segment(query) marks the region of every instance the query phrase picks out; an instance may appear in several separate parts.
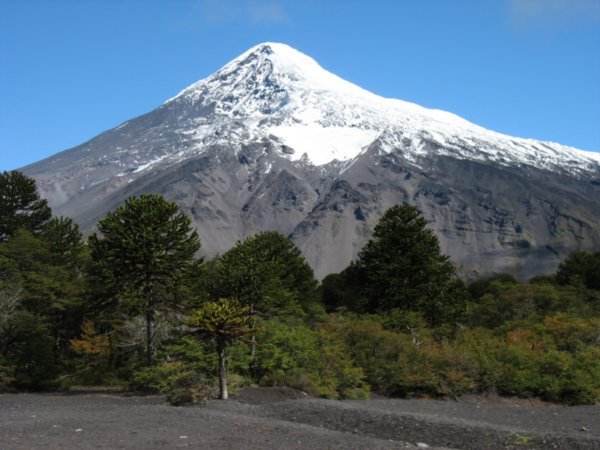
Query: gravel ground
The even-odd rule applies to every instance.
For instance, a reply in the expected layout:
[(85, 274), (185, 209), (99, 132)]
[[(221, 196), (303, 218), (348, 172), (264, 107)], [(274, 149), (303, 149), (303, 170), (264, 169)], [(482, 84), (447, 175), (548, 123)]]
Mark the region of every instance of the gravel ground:
[(97, 391), (85, 391), (63, 394), (18, 394), (0, 395), (0, 449), (61, 449), (112, 448), (146, 449), (179, 447), (217, 449), (367, 449), (426, 448), (487, 449), (600, 449), (600, 406), (567, 407), (528, 401), (473, 397), (455, 401), (376, 399), (365, 401), (337, 401), (305, 398), (304, 394), (284, 388), (243, 389), (236, 398), (228, 401), (212, 401), (203, 406), (183, 407), (169, 407), (161, 396), (126, 396)]

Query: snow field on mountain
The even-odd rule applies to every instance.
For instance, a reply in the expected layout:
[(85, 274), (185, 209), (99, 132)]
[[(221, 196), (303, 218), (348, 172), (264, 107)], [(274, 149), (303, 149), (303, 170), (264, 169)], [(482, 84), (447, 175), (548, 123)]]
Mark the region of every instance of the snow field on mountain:
[[(573, 174), (596, 173), (600, 170), (600, 153), (587, 152), (558, 144), (512, 137), (480, 127), (454, 114), (439, 110), (430, 109), (405, 101), (381, 97), (351, 83), (322, 68), (315, 60), (284, 44), (266, 43), (256, 46), (239, 56), (212, 75), (191, 85), (166, 103), (180, 101), (204, 108), (212, 108), (215, 115), (196, 130), (182, 127), (181, 134), (192, 134), (201, 146), (217, 141), (240, 144), (274, 135), (295, 152), (284, 156), (297, 161), (305, 154), (314, 165), (324, 165), (334, 160), (348, 161), (358, 156), (366, 146), (379, 138), (383, 152), (402, 151), (407, 159), (416, 163), (421, 156), (433, 151), (456, 158), (486, 161), (503, 165), (527, 165), (558, 172), (569, 172)], [(217, 124), (220, 135), (212, 137), (210, 131)], [(240, 124), (246, 130), (240, 133)]]
[(293, 160), (298, 160), (305, 154), (314, 165), (322, 165), (330, 162), (334, 159), (345, 161), (353, 158), (358, 155), (363, 147), (368, 145), (375, 140), (379, 133), (377, 131), (346, 127), (323, 127), (317, 124), (313, 125), (284, 126), (267, 128), (267, 132), (280, 138), (284, 144), (294, 149), (295, 153), (289, 157)]

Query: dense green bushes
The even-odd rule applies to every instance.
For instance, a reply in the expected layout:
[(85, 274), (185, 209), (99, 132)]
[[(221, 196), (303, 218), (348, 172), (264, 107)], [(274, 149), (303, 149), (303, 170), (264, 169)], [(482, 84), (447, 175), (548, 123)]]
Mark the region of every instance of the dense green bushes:
[(293, 387), (320, 396), (332, 398), (366, 398), (369, 394), (369, 386), (365, 383), (363, 371), (355, 365), (347, 353), (343, 342), (337, 333), (326, 323), (314, 329), (304, 325), (289, 326), (272, 320), (262, 322), (261, 327), (266, 331), (259, 336), (255, 360), (252, 363), (253, 374), (261, 385), (279, 385)]
[(386, 329), (383, 324), (385, 320), (377, 316), (365, 317), (350, 316), (330, 317), (327, 326), (335, 330), (335, 334), (344, 341), (344, 352), (365, 375), (365, 380), (378, 393), (394, 396), (414, 396), (455, 397), (465, 393), (483, 393), (492, 392), (523, 397), (539, 397), (545, 400), (574, 404), (593, 403), (600, 398), (600, 348), (597, 342), (600, 322), (598, 318), (587, 319), (567, 316), (563, 313), (547, 316), (542, 323), (508, 322), (496, 329), (478, 327), (460, 329), (452, 339), (436, 339), (435, 330), (410, 328), (403, 332)]

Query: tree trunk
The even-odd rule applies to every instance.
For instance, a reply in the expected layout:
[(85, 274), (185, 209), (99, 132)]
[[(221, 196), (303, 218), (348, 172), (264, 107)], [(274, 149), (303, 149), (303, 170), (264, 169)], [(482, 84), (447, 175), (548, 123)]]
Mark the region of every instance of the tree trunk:
[(218, 370), (220, 386), (220, 399), (224, 400), (228, 399), (227, 381), (227, 377), (225, 359), (225, 338), (222, 336), (217, 336), (218, 364)]
[(114, 331), (110, 331), (108, 334), (109, 347), (108, 366), (111, 370), (114, 369), (114, 341), (112, 336)]
[[(253, 362), (255, 358), (256, 352), (256, 335), (254, 332), (251, 337), (251, 351), (250, 349), (251, 362)], [(253, 315), (254, 313), (254, 306), (252, 303), (250, 306), (250, 314)], [(253, 321), (250, 327), (255, 330), (256, 325), (256, 321)]]
[(154, 321), (154, 312), (149, 308), (146, 312), (146, 337), (147, 341), (146, 346), (146, 350), (147, 366), (151, 366), (153, 362), (153, 337), (154, 329), (153, 331)]
[(147, 366), (150, 367), (153, 363), (153, 340), (154, 328), (154, 312), (153, 307), (155, 303), (154, 300), (153, 279), (152, 274), (147, 274), (146, 285), (146, 296), (147, 294), (146, 303), (146, 352)]

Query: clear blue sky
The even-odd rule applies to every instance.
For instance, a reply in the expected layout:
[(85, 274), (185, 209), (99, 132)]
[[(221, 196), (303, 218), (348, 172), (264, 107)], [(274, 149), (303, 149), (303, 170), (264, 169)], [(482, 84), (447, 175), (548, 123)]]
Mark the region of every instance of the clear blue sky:
[(0, 171), (18, 168), (79, 144), (131, 118), (150, 111), (194, 81), (204, 78), (253, 45), (266, 41), (284, 42), (315, 58), (323, 67), (377, 94), (411, 101), (429, 107), (450, 111), (487, 128), (512, 135), (554, 141), (588, 150), (600, 151), (600, 0), (289, 0), (0, 0)]

